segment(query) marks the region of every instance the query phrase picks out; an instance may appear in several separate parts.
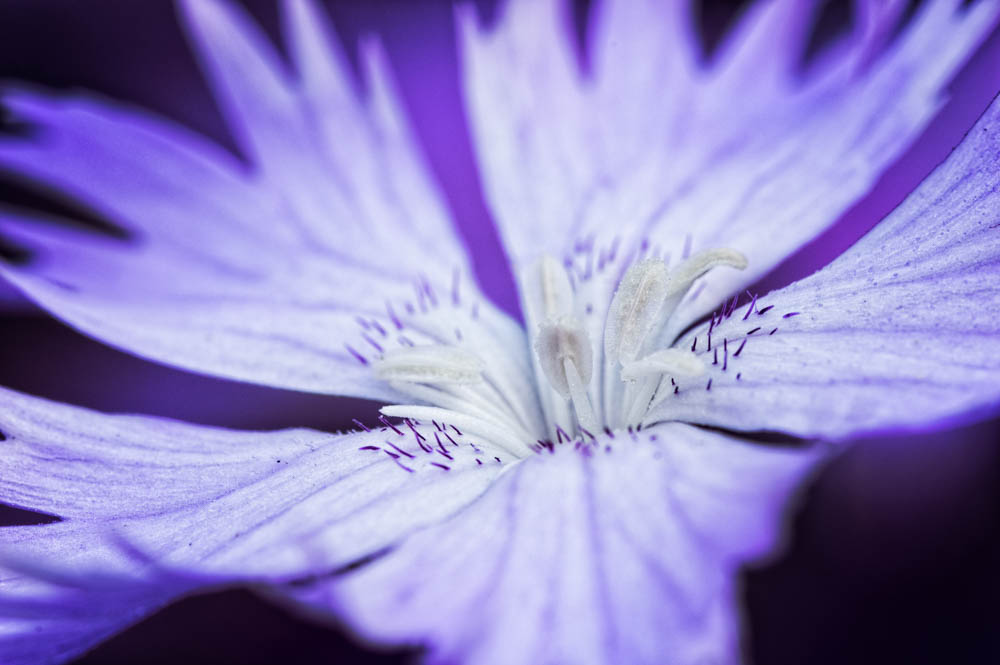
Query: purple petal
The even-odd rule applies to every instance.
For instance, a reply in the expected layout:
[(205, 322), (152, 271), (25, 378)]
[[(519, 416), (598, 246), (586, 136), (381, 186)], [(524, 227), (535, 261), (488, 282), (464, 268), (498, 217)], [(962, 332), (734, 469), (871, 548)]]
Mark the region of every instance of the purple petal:
[[(0, 655), (6, 665), (30, 665), (62, 663), (79, 655), (95, 644), (155, 611), (177, 596), (193, 588), (193, 580), (161, 571), (147, 571), (140, 577), (117, 574), (109, 564), (99, 571), (60, 573), (22, 560), (11, 567), (8, 561), (0, 564)], [(8, 527), (2, 531), (4, 542), (41, 548), (46, 556), (71, 557), (82, 548), (100, 548), (91, 533), (84, 533), (75, 525), (65, 523), (42, 529), (35, 527)]]
[(732, 577), (740, 562), (768, 551), (774, 544), (788, 496), (817, 457), (811, 452), (767, 449), (677, 423), (644, 430), (639, 440), (601, 438), (588, 456), (567, 446), (527, 459), (501, 477), (482, 498), (445, 523), (414, 534), (397, 549), (341, 581), (323, 581), (288, 591), (313, 608), (339, 607), (365, 638), (427, 646), (432, 662), (495, 663), (661, 663), (732, 662), (737, 656), (737, 615)]
[[(1000, 186), (1000, 103), (994, 102), (958, 148), (902, 205), (838, 260), (812, 276), (758, 300), (758, 314), (729, 318), (713, 331), (713, 336), (747, 340), (740, 357), (731, 357), (727, 373), (711, 367), (715, 382), (710, 393), (684, 390), (663, 402), (657, 416), (742, 430), (781, 430), (803, 436), (845, 437), (860, 432), (897, 426), (916, 427), (939, 420), (977, 417), (1000, 401)], [(747, 337), (750, 327), (764, 329)]]
[[(367, 44), (362, 57), (372, 88), (366, 101), (354, 94), (349, 71), (309, 2), (289, 4), (289, 29), (302, 82), (284, 72), (272, 47), (241, 11), (219, 1), (186, 3), (190, 29), (229, 120), (253, 164), (251, 170), (205, 139), (144, 113), (86, 99), (61, 100), (23, 92), (6, 92), (4, 102), (18, 118), (38, 128), (37, 138), (0, 140), (0, 164), (65, 191), (136, 235), (132, 244), (42, 224), (13, 213), (3, 214), (0, 231), (39, 253), (39, 263), (17, 269), (4, 267), (4, 274), (35, 300), (84, 332), (144, 356), (200, 371), (287, 388), (393, 400), (399, 396), (372, 377), (366, 362), (399, 340), (368, 340), (365, 326), (400, 332), (395, 322), (414, 323), (410, 311), (420, 314), (438, 300), (463, 308), (449, 335), (479, 298), (463, 250), (401, 114), (384, 59), (373, 42)], [(459, 275), (461, 301), (448, 297)], [(496, 318), (489, 306), (483, 306), (484, 318)]]
[(996, 20), (997, 6), (987, 2), (960, 11), (953, 0), (926, 3), (915, 20), (887, 49), (879, 50), (880, 36), (896, 27), (897, 13), (873, 10), (859, 12), (865, 22), (801, 79), (791, 75), (801, 42), (793, 28), (807, 23), (809, 3), (786, 0), (756, 3), (730, 37), (715, 63), (698, 64), (687, 3), (612, 1), (599, 10), (593, 36), (593, 80), (586, 79), (574, 61), (561, 2), (514, 1), (506, 5), (495, 29), (480, 28), (471, 13), (463, 19), (466, 94), (487, 195), (513, 260), (524, 263), (539, 254), (568, 255), (578, 241), (594, 236), (599, 249), (609, 246), (616, 233), (637, 247), (645, 240), (659, 254), (677, 258), (689, 251), (726, 247), (742, 251), (749, 259), (748, 270), (713, 273), (697, 296), (681, 304), (668, 333), (676, 334), (828, 227), (875, 183), (882, 171), (918, 136), (940, 104), (943, 87)]
[[(60, 613), (23, 618), (29, 607), (64, 596), (66, 587), (79, 586), (85, 590), (68, 594), (67, 608), (103, 602), (93, 585), (106, 579), (105, 590), (136, 599), (151, 586), (158, 586), (149, 603), (160, 604), (199, 585), (264, 581), (278, 582), (325, 574), (385, 549), (410, 532), (447, 518), (479, 495), (505, 465), (476, 463), (476, 456), (496, 454), (484, 443), (458, 437), (446, 456), (419, 446), (415, 432), (432, 438), (433, 427), (416, 425), (399, 436), (389, 429), (334, 435), (302, 430), (264, 433), (227, 431), (138, 416), (109, 416), (4, 391), (0, 393), (0, 428), (4, 437), (0, 459), (0, 502), (55, 514), (66, 520), (46, 526), (0, 528), (0, 662), (10, 662), (7, 651), (24, 646), (16, 639), (37, 630), (59, 636), (66, 649), (82, 649), (138, 618), (128, 605), (113, 604), (83, 628)], [(152, 605), (139, 603), (140, 612)]]

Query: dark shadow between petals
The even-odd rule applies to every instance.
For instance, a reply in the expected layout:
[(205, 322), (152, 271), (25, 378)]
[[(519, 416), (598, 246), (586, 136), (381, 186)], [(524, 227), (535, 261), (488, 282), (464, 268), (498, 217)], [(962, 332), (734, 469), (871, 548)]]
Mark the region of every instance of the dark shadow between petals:
[(61, 517), (46, 513), (13, 506), (4, 503), (0, 503), (0, 527), (45, 525), (63, 521)]

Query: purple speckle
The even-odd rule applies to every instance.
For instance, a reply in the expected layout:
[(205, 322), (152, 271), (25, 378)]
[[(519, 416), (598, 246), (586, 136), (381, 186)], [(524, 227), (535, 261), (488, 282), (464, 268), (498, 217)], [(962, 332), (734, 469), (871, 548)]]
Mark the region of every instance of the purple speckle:
[(387, 313), (391, 321), (398, 331), (403, 329), (403, 325), (399, 318), (396, 315), (392, 307), (391, 303), (386, 302), (386, 307)]
[(366, 357), (361, 354), (349, 345), (345, 344), (344, 346), (347, 351), (361, 364), (365, 366), (369, 365), (369, 362)]
[(412, 432), (414, 434), (418, 441), (422, 441), (426, 439), (415, 427), (412, 422), (407, 418), (405, 421), (407, 425)]
[(399, 453), (402, 455), (412, 459), (415, 457), (408, 452), (400, 448), (394, 444), (387, 440), (386, 439), (386, 443)]
[(757, 295), (755, 293), (752, 297), (752, 300), (745, 314), (742, 318), (743, 321), (747, 320), (747, 319), (754, 310), (757, 299)]
[(371, 346), (380, 353), (384, 352), (384, 348), (367, 333), (362, 333), (362, 338)]
[(379, 415), (379, 420), (382, 424), (391, 429), (399, 435), (403, 437), (404, 433), (393, 425), (384, 415)]

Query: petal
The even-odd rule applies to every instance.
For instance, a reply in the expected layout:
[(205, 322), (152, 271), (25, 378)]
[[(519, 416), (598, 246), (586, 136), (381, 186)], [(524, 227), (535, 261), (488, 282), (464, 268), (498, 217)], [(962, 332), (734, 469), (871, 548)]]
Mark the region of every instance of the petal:
[[(65, 662), (144, 617), (195, 586), (190, 579), (155, 571), (148, 572), (142, 577), (127, 577), (92, 572), (72, 575), (56, 573), (28, 565), (18, 565), (13, 569), (0, 563), (0, 655), (6, 665), (45, 665)], [(65, 524), (43, 530), (36, 527), (5, 527), (0, 533), (4, 546), (30, 544), (43, 547), (46, 556), (70, 559), (82, 548), (101, 548), (91, 533)], [(111, 561), (121, 555), (106, 549), (105, 554)]]
[(500, 478), (483, 497), (448, 521), (415, 534), (391, 553), (344, 578), (286, 590), (314, 608), (338, 607), (363, 636), (374, 640), (424, 645), (432, 662), (495, 663), (674, 663), (733, 662), (738, 659), (737, 624), (733, 575), (742, 560), (762, 554), (774, 545), (787, 498), (817, 457), (814, 452), (767, 449), (675, 422), (648, 430), (630, 440), (624, 433), (581, 451), (566, 445), (523, 461)]
[[(302, 82), (291, 79), (272, 48), (241, 11), (215, 0), (186, 3), (189, 26), (233, 130), (253, 164), (249, 168), (205, 139), (148, 114), (87, 98), (59, 99), (29, 92), (7, 91), (2, 100), (15, 116), (36, 129), (32, 137), (0, 140), (0, 165), (60, 189), (128, 231), (134, 241), (125, 243), (44, 223), (13, 212), (0, 213), (0, 232), (38, 252), (39, 262), (20, 267), (3, 266), (3, 274), (39, 303), (84, 332), (144, 356), (199, 371), (281, 387), (392, 400), (399, 396), (372, 377), (364, 361), (394, 340), (415, 315), (436, 307), (437, 296), (467, 310), (478, 299), (465, 254), (401, 115), (386, 64), (377, 47), (369, 42), (362, 58), (372, 84), (367, 100), (355, 95), (349, 70), (308, 2), (289, 4), (289, 22)], [(395, 332), (393, 340), (368, 340), (384, 329)], [(485, 304), (483, 318), (497, 318)]]
[(504, 467), (510, 456), (455, 432), (437, 444), (434, 428), (417, 426), (333, 435), (301, 430), (264, 433), (227, 431), (138, 416), (109, 416), (0, 390), (0, 502), (58, 515), (65, 520), (45, 526), (0, 528), (0, 661), (7, 663), (34, 630), (57, 636), (69, 655), (138, 618), (128, 604), (114, 604), (101, 614), (71, 621), (63, 612), (48, 614), (38, 607), (50, 601), (68, 609), (102, 602), (100, 592), (141, 601), (139, 608), (150, 608), (199, 585), (246, 582), (285, 581), (328, 573), (388, 548), (411, 531), (445, 519), (479, 495)]
[(729, 246), (749, 257), (748, 271), (721, 271), (674, 315), (675, 335), (742, 285), (752, 282), (832, 223), (876, 182), (879, 175), (920, 134), (941, 102), (943, 87), (993, 24), (998, 12), (996, 3), (984, 2), (962, 11), (954, 0), (926, 2), (911, 26), (872, 61), (873, 40), (895, 27), (899, 14), (864, 4), (863, 23), (819, 64), (798, 78), (791, 75), (802, 48), (799, 28), (808, 24), (812, 3), (784, 0), (755, 3), (711, 64), (698, 64), (691, 50), (696, 42), (687, 3), (609, 1), (598, 13), (593, 36), (593, 77), (586, 78), (572, 60), (562, 2), (509, 2), (496, 30), (485, 33), (468, 14), (463, 22), (466, 94), (487, 194), (513, 261), (525, 263), (542, 252), (564, 257), (604, 251), (618, 234), (628, 243), (649, 242), (659, 253), (677, 258), (691, 251)]
[(1000, 232), (1000, 102), (995, 101), (960, 145), (899, 207), (849, 251), (818, 273), (765, 297), (732, 313), (712, 330), (713, 351), (706, 350), (706, 326), (699, 326), (678, 343), (682, 348), (697, 346), (709, 362), (711, 385), (679, 381), (680, 391), (663, 402), (655, 418), (678, 419), (740, 430), (780, 430), (802, 436), (839, 438), (865, 431), (896, 427), (917, 427), (945, 419), (975, 417), (996, 408), (1000, 395)]

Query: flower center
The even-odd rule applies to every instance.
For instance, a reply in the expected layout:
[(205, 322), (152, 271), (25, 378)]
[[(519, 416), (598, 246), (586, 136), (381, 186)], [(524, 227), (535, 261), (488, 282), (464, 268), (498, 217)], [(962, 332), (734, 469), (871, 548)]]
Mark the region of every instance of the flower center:
[[(667, 260), (658, 257), (638, 258), (623, 271), (603, 270), (573, 280), (567, 266), (547, 257), (522, 276), (521, 283), (526, 305), (527, 330), (532, 337), (541, 401), (548, 425), (558, 435), (560, 429), (571, 435), (642, 426), (645, 414), (665, 396), (662, 387), (674, 377), (698, 376), (706, 371), (701, 360), (691, 351), (674, 348), (661, 336), (671, 316), (697, 279), (719, 265), (745, 269), (746, 259), (734, 250), (720, 249), (698, 253), (672, 268)], [(594, 303), (607, 303), (601, 311), (595, 310)]]
[[(453, 423), (521, 457), (552, 444), (625, 428), (641, 428), (649, 411), (672, 393), (673, 379), (698, 376), (706, 371), (701, 359), (690, 350), (675, 348), (662, 336), (671, 317), (697, 280), (716, 267), (746, 268), (745, 256), (728, 248), (704, 251), (671, 266), (668, 259), (640, 255), (627, 262), (616, 262), (613, 252), (594, 269), (578, 272), (572, 263), (546, 257), (517, 275), (526, 321), (527, 344), (519, 349), (485, 340), (475, 345), (474, 335), (465, 334), (460, 341), (400, 347), (386, 351), (373, 364), (376, 375), (397, 390), (426, 404), (383, 407), (384, 415), (421, 420), (440, 420)], [(530, 349), (530, 357), (524, 357), (524, 346)]]

